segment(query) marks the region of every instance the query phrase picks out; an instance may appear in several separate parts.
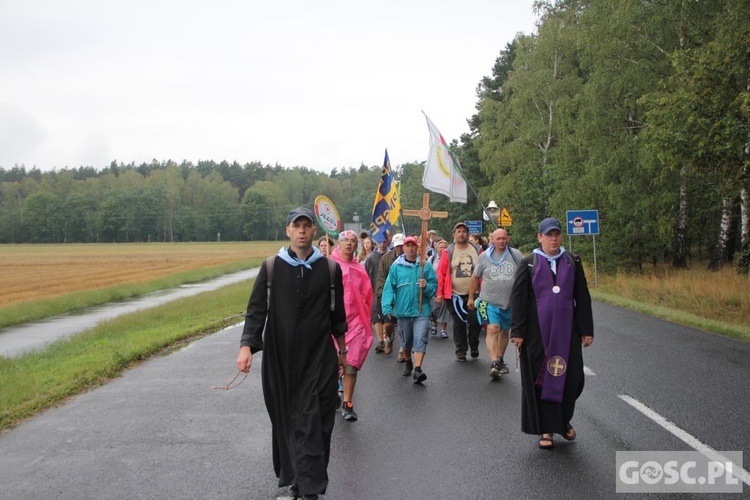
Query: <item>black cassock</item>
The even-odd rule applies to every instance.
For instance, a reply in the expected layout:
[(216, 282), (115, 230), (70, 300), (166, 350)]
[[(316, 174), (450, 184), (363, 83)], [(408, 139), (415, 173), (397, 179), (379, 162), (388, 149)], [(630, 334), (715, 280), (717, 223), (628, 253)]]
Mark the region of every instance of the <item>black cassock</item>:
[[(584, 379), (581, 335), (593, 336), (593, 319), (590, 296), (583, 268), (578, 258), (575, 263), (573, 330), (562, 403), (541, 400), (541, 388), (534, 384), (544, 363), (545, 353), (540, 330), (537, 312), (537, 304), (528, 267), (532, 264), (532, 256), (527, 256), (521, 263), (516, 272), (510, 304), (511, 312), (511, 338), (518, 337), (525, 339), (521, 348), (520, 365), (522, 384), (522, 429), (524, 433), (540, 435), (546, 433), (565, 434), (567, 425), (573, 417), (576, 401), (583, 391)], [(548, 268), (542, 267), (535, 272), (551, 272)]]
[[(262, 384), (266, 406), (272, 423), (273, 463), (280, 487), (295, 484), (301, 494), (324, 494), (328, 482), (327, 469), (330, 450), (330, 443), (338, 402), (338, 361), (337, 350), (331, 335), (338, 337), (345, 334), (347, 328), (344, 301), (341, 269), (337, 266), (335, 278), (335, 308), (331, 312), (330, 273), (325, 257), (311, 264), (312, 269), (302, 266), (292, 266), (277, 256), (274, 263), (270, 301), (267, 300), (267, 273), (265, 260), (261, 266), (250, 296), (241, 344), (250, 346), (252, 353), (263, 350), (262, 369)], [(263, 335), (266, 316), (268, 321)]]

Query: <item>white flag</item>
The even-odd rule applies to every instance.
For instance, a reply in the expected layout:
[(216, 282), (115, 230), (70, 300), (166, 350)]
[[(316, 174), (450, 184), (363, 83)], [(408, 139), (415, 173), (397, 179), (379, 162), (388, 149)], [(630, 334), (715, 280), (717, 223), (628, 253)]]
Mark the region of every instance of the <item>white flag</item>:
[(423, 186), (430, 191), (446, 195), (451, 202), (467, 203), (467, 184), (461, 173), (458, 160), (436, 127), (425, 113), (425, 116), (430, 134), (430, 149), (422, 180)]

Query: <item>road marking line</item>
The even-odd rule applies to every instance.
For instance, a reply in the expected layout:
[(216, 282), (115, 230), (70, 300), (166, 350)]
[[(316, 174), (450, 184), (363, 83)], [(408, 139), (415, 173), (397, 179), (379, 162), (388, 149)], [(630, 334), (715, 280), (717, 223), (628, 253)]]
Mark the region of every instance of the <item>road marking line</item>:
[[(687, 444), (711, 460), (719, 462), (732, 462), (730, 460), (712, 448), (698, 440), (698, 439), (680, 428), (639, 401), (627, 395), (619, 395), (620, 398)], [(744, 464), (738, 464), (733, 462), (733, 475), (745, 483), (750, 486), (750, 473), (741, 466)]]
[(591, 369), (584, 365), (584, 374), (588, 376), (593, 376), (597, 374), (591, 370)]

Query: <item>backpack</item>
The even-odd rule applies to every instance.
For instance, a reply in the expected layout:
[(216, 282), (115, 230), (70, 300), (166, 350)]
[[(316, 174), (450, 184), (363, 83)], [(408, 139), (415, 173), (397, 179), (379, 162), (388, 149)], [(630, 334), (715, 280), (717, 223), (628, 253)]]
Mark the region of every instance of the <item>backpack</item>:
[[(337, 264), (332, 258), (325, 257), (328, 263), (330, 282), (330, 310), (332, 313), (335, 309), (335, 276)], [(267, 308), (270, 309), (270, 302), (271, 290), (273, 271), (276, 255), (266, 257), (267, 283)]]
[[(455, 243), (451, 243), (444, 252), (448, 252), (448, 258), (452, 263), (452, 255)], [(513, 260), (516, 263), (517, 267), (520, 263), (516, 256), (511, 250), (512, 247), (508, 246), (509, 252)], [(478, 255), (480, 255), (485, 252), (478, 246), (471, 242), (468, 243), (474, 247)], [(536, 263), (536, 261), (533, 262)]]

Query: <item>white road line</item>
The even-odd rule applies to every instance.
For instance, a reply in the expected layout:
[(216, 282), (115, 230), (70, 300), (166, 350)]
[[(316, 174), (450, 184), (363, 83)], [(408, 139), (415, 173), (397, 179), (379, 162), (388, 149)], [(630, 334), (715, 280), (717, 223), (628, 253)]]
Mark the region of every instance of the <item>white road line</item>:
[[(698, 440), (698, 439), (680, 428), (673, 423), (652, 410), (639, 401), (627, 395), (619, 395), (620, 398), (690, 446), (711, 460), (719, 462), (730, 462), (730, 460), (712, 448)], [(750, 473), (742, 467), (743, 464), (733, 463), (733, 475), (745, 483), (750, 486)]]
[(593, 376), (597, 374), (591, 370), (591, 369), (584, 365), (584, 374), (588, 376)]

